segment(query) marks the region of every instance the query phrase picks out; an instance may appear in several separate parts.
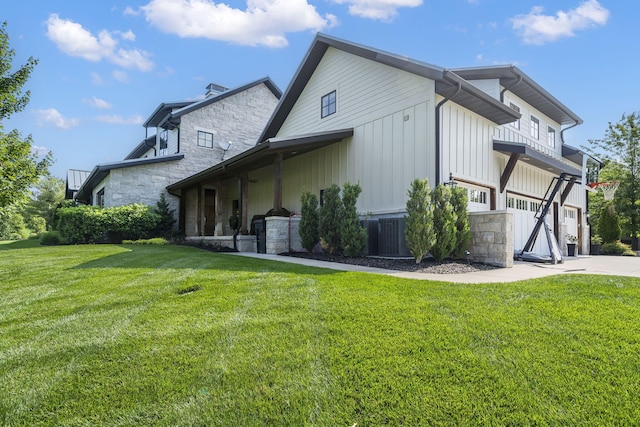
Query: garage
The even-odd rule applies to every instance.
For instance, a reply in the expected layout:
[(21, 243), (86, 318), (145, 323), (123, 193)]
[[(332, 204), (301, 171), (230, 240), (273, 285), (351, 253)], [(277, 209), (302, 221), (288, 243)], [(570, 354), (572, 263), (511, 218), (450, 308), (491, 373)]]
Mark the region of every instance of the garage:
[(458, 186), (467, 190), (468, 202), (468, 211), (471, 212), (490, 211), (490, 191), (485, 187), (476, 186), (466, 183), (458, 183)]
[[(541, 200), (510, 194), (507, 198), (507, 211), (514, 214), (514, 249), (517, 253), (524, 247), (532, 232), (537, 221), (535, 217), (536, 213), (540, 207)], [(545, 235), (544, 227), (541, 227), (533, 247), (530, 252), (545, 256), (550, 255), (550, 252), (547, 239)], [(553, 223), (552, 208), (547, 215), (547, 223), (552, 234), (553, 234)]]
[(568, 207), (564, 206), (564, 222), (566, 229), (566, 234), (578, 237), (579, 236), (578, 213), (578, 209), (576, 208)]

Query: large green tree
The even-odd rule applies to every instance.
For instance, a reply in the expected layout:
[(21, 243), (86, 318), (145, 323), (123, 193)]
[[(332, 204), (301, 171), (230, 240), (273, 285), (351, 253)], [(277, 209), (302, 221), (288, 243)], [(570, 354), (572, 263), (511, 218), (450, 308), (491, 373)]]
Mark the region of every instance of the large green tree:
[(37, 217), (43, 218), (46, 222), (46, 228), (51, 229), (55, 228), (54, 220), (55, 212), (64, 199), (65, 195), (65, 181), (59, 178), (48, 175), (40, 179), (36, 185), (31, 199), (26, 206), (24, 210), (25, 221), (29, 224)]
[(612, 178), (619, 180), (621, 184), (615, 195), (615, 206), (624, 227), (624, 235), (640, 236), (640, 114), (635, 112), (624, 116), (616, 123), (609, 123), (603, 139), (597, 140), (589, 140), (591, 147), (584, 147), (591, 153), (603, 160), (607, 168), (618, 171), (618, 176)]
[(9, 45), (9, 37), (6, 30), (7, 24), (5, 21), (0, 27), (0, 209), (4, 209), (10, 206), (26, 200), (31, 186), (38, 182), (39, 178), (45, 175), (51, 162), (51, 153), (42, 159), (32, 152), (32, 140), (30, 136), (23, 138), (16, 129), (5, 133), (3, 121), (15, 113), (23, 110), (27, 105), (30, 95), (29, 91), (22, 90), (37, 62), (34, 58), (30, 57), (24, 65), (13, 71), (12, 63), (16, 53)]

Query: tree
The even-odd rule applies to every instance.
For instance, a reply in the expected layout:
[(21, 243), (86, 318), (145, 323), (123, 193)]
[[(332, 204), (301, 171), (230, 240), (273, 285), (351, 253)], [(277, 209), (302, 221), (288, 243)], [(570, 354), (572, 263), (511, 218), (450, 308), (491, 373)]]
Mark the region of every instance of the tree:
[(452, 252), (452, 256), (459, 258), (463, 257), (471, 241), (473, 236), (471, 232), (469, 220), (467, 190), (464, 188), (453, 188), (451, 191), (451, 203), (457, 218), (455, 224), (456, 230), (455, 245)]
[(170, 209), (169, 204), (166, 199), (164, 191), (160, 196), (159, 200), (156, 204), (154, 211), (158, 216), (158, 223), (154, 233), (158, 237), (163, 237), (170, 240), (175, 234), (175, 230), (174, 226), (176, 222), (175, 215), (174, 217), (175, 210)]
[(318, 200), (316, 195), (308, 191), (304, 191), (301, 196), (301, 218), (299, 228), (299, 232), (301, 239), (301, 246), (311, 253), (314, 247), (319, 241), (319, 231), (318, 233), (319, 223)]
[(434, 228), (436, 235), (436, 241), (431, 252), (436, 261), (441, 261), (452, 254), (452, 252), (456, 245), (456, 226), (457, 216), (451, 203), (451, 191), (449, 187), (441, 184), (434, 188), (431, 195), (434, 211)]
[(590, 140), (591, 147), (585, 147), (587, 151), (603, 160), (608, 168), (613, 162), (620, 172), (620, 176), (616, 177), (621, 183), (615, 195), (616, 209), (622, 220), (621, 222), (625, 225), (625, 234), (636, 237), (640, 235), (640, 113), (634, 113), (627, 115), (623, 115), (620, 121), (614, 124), (609, 122), (604, 138), (600, 140)]
[(409, 251), (415, 259), (416, 263), (420, 262), (432, 248), (436, 241), (436, 237), (433, 225), (433, 210), (429, 185), (427, 179), (422, 180), (416, 179), (412, 182), (410, 190), (407, 192), (408, 198), (406, 205), (407, 210), (405, 234), (405, 238)]
[(28, 62), (12, 73), (12, 62), (16, 52), (10, 48), (6, 22), (0, 26), (0, 209), (25, 201), (27, 197), (29, 189), (41, 176), (45, 175), (52, 160), (50, 153), (40, 160), (31, 150), (32, 140), (30, 136), (24, 139), (16, 129), (5, 134), (2, 121), (8, 118), (14, 113), (22, 111), (27, 105), (30, 95), (29, 90), (23, 93), (22, 89), (38, 61), (31, 57), (26, 61)]
[(603, 243), (612, 243), (618, 241), (621, 235), (621, 230), (618, 216), (616, 213), (615, 208), (612, 202), (607, 202), (600, 212), (598, 227), (598, 231), (603, 240)]
[[(44, 219), (46, 223), (46, 229), (52, 230), (55, 227), (54, 220), (55, 211), (64, 199), (65, 195), (65, 182), (61, 179), (48, 175), (40, 179), (36, 186), (31, 199), (25, 208), (24, 213), (25, 220), (29, 225), (32, 221), (32, 218), (40, 217)], [(28, 227), (34, 231), (33, 227)]]
[(345, 255), (351, 257), (359, 255), (366, 245), (367, 233), (360, 223), (356, 207), (358, 197), (362, 190), (359, 184), (353, 185), (347, 182), (343, 186), (342, 205), (341, 240), (341, 244)]
[(323, 245), (323, 249), (332, 254), (340, 248), (341, 241), (341, 237), (340, 233), (341, 229), (340, 225), (342, 216), (342, 202), (340, 198), (340, 186), (333, 184), (324, 190), (324, 199), (319, 211), (319, 234)]

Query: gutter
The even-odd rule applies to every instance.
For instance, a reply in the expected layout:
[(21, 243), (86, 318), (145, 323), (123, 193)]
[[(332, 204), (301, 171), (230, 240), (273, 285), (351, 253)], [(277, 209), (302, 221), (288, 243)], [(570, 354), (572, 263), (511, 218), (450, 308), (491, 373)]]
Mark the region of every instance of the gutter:
[(441, 107), (459, 93), (462, 89), (462, 82), (456, 81), (457, 89), (453, 94), (449, 95), (442, 100), (436, 105), (435, 110), (435, 156), (436, 160), (435, 175), (435, 186), (440, 185), (441, 165), (441, 151), (440, 147), (441, 143), (441, 124), (440, 126), (441, 117), (440, 110), (441, 112)]
[(565, 143), (564, 138), (564, 132), (572, 128), (577, 126), (583, 122), (577, 120), (574, 124), (565, 128), (561, 130), (560, 135), (560, 139), (562, 144), (564, 144)]
[(523, 78), (522, 74), (517, 73), (515, 67), (511, 67), (510, 71), (518, 76), (518, 77), (517, 81), (513, 84), (507, 87), (504, 87), (502, 91), (500, 93), (500, 101), (504, 103), (504, 93), (511, 90), (515, 87), (522, 82)]

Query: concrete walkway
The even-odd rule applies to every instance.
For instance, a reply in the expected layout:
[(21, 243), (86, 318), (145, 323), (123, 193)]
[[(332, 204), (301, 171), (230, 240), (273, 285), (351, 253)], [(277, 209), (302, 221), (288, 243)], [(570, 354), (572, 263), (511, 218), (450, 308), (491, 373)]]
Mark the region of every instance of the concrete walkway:
[(589, 256), (565, 257), (563, 263), (554, 265), (524, 262), (517, 261), (512, 268), (501, 268), (492, 270), (458, 274), (433, 274), (413, 272), (405, 272), (360, 266), (336, 263), (284, 256), (241, 252), (234, 255), (244, 256), (316, 267), (345, 271), (366, 272), (420, 280), (430, 280), (463, 283), (488, 283), (511, 282), (543, 277), (560, 274), (595, 274), (628, 276), (640, 278), (640, 257), (602, 256)]

